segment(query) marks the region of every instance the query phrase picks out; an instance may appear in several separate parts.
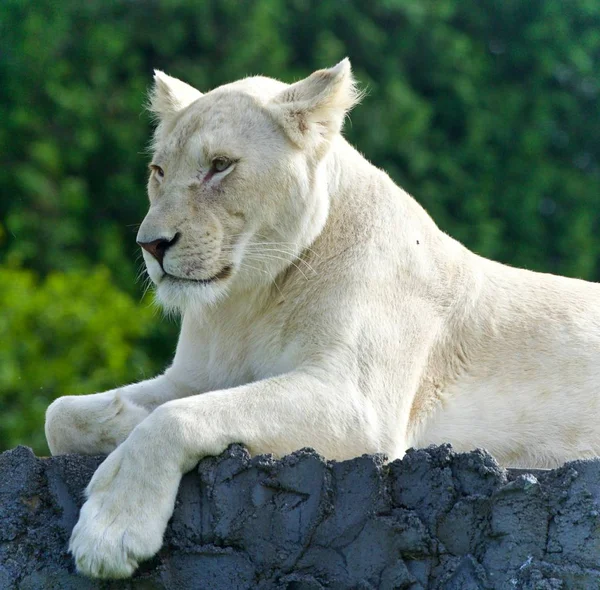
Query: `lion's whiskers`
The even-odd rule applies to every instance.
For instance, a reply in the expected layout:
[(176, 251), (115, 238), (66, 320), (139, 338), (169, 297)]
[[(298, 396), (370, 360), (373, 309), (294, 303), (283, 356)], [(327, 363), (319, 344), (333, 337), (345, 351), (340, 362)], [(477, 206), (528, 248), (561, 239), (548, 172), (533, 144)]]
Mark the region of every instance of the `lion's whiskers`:
[(272, 283), (276, 288), (280, 294), (282, 298), (284, 297), (282, 292), (271, 272), (270, 272), (265, 269), (261, 269), (248, 264), (244, 262), (240, 262), (239, 265), (242, 268), (246, 268), (257, 271), (262, 272), (266, 274), (270, 277)]
[(273, 254), (266, 254), (262, 252), (258, 254), (262, 256), (252, 256), (252, 254), (248, 255), (248, 259), (255, 262), (263, 262), (264, 259), (278, 260), (282, 261), (287, 262), (295, 267), (302, 275), (306, 280), (309, 280), (307, 276), (302, 270), (293, 260), (289, 260), (285, 258), (277, 256)]
[[(304, 264), (307, 269), (315, 275), (319, 273), (305, 260), (302, 258), (297, 256), (295, 252), (272, 247), (263, 248), (261, 244), (252, 245), (246, 247), (247, 255), (255, 260), (260, 260), (259, 256), (268, 257), (288, 262), (293, 265), (307, 278), (300, 268), (297, 263)], [(221, 251), (229, 253), (236, 250), (232, 247), (223, 247)], [(279, 257), (275, 254), (281, 254), (285, 256)], [(288, 255), (290, 259), (287, 258)]]
[[(258, 242), (249, 242), (245, 244), (245, 247), (256, 246), (262, 246), (266, 245), (273, 246), (287, 247), (296, 252), (309, 252), (316, 257), (320, 256), (315, 250), (308, 246), (303, 246), (296, 242), (272, 241), (260, 241)], [(248, 236), (245, 234), (241, 233), (228, 236), (232, 240), (236, 238)], [(264, 240), (268, 240), (268, 238), (259, 234), (254, 234), (254, 238), (263, 238)], [(234, 245), (230, 245), (229, 247), (234, 247)]]

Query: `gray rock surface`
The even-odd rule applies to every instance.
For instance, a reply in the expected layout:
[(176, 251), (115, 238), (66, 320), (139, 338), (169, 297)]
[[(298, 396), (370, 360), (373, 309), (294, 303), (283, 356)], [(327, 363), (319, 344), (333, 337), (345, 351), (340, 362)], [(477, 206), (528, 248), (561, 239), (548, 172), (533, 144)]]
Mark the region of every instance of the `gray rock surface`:
[(131, 581), (103, 582), (89, 580), (76, 574), (66, 546), (82, 500), (83, 489), (102, 459), (73, 456), (38, 459), (25, 446), (0, 454), (0, 589), (39, 590), (114, 589), (191, 589), (230, 590), (250, 588), (299, 590), (338, 589), (432, 589), (465, 590), (488, 589), (564, 590), (600, 588), (600, 460), (572, 462), (556, 470), (543, 472), (504, 471), (486, 452), (456, 454), (447, 446), (408, 451), (404, 459), (387, 464), (379, 456), (366, 456), (343, 462), (326, 462), (311, 450), (301, 450), (279, 461), (265, 455), (251, 459), (243, 448), (234, 445), (219, 457), (206, 459), (182, 481), (175, 512), (159, 556), (145, 563)]

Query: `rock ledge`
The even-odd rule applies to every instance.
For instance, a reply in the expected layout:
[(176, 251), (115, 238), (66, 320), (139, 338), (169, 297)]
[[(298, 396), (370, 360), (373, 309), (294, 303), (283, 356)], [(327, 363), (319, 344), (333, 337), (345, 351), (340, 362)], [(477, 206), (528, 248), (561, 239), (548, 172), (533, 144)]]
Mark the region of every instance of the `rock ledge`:
[(277, 461), (269, 456), (250, 458), (244, 448), (234, 445), (219, 457), (204, 459), (182, 482), (174, 515), (159, 555), (143, 565), (131, 581), (99, 582), (76, 575), (66, 545), (81, 504), (83, 490), (102, 458), (72, 456), (38, 459), (24, 446), (0, 454), (0, 589), (45, 590), (98, 589), (261, 589), (313, 590), (326, 589), (429, 589), (462, 590), (515, 588), (533, 590), (600, 588), (600, 460), (576, 461), (552, 471), (501, 470), (492, 457), (481, 451), (457, 455), (447, 446), (409, 451), (403, 459), (385, 465), (382, 457), (366, 456), (343, 462), (327, 462), (308, 448)]

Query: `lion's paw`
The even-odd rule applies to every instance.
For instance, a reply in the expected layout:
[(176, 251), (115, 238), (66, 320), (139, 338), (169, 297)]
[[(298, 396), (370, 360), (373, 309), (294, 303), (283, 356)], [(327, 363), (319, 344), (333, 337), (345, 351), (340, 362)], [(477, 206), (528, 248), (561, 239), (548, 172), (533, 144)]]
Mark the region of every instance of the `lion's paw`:
[(152, 556), (160, 549), (162, 542), (162, 530), (158, 530), (143, 519), (129, 515), (113, 501), (106, 497), (111, 494), (101, 493), (92, 496), (82, 507), (79, 520), (74, 529), (70, 540), (69, 549), (73, 555), (79, 572), (90, 577), (112, 579), (131, 577), (139, 562)]

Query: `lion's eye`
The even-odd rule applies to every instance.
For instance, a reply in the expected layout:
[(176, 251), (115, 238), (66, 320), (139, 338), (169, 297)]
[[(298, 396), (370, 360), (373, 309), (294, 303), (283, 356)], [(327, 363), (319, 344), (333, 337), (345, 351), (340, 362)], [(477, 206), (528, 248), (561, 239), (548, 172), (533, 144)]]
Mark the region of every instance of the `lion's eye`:
[(151, 170), (153, 170), (158, 177), (162, 179), (164, 176), (164, 171), (160, 166), (153, 164), (150, 165)]
[(218, 157), (212, 160), (212, 167), (215, 172), (223, 172), (231, 166), (232, 162), (231, 160), (225, 157)]

